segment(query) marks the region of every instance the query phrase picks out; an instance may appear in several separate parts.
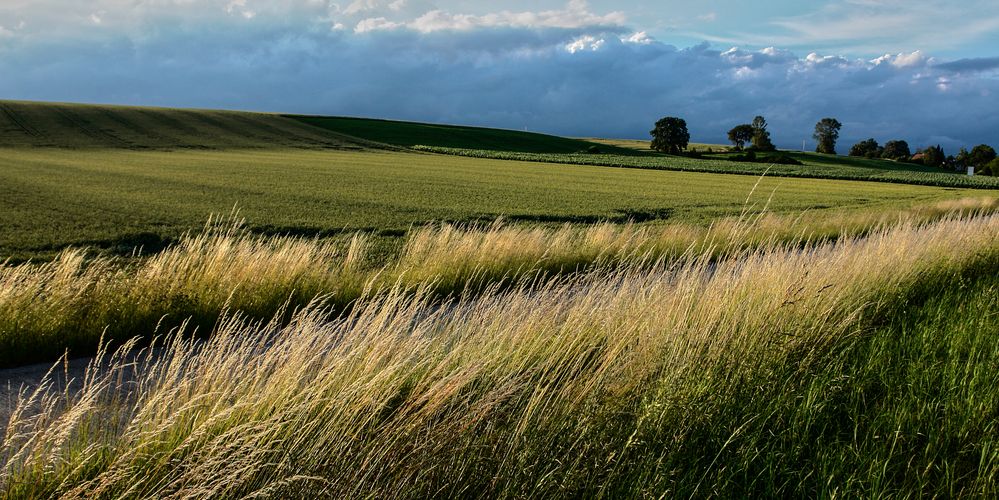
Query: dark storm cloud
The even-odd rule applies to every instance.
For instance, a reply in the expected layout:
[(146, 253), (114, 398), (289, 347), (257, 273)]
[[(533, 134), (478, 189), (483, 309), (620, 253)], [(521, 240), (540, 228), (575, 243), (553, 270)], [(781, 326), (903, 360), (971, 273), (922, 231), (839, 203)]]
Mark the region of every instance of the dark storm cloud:
[(934, 67), (940, 69), (957, 73), (966, 73), (983, 72), (995, 70), (999, 70), (999, 57), (991, 57), (989, 58), (973, 58), (961, 59), (954, 61), (938, 64)]

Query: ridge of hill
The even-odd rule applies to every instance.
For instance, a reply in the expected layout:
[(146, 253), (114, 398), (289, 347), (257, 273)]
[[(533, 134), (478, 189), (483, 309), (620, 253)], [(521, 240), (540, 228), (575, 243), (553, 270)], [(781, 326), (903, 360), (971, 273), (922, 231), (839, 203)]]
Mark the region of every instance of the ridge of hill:
[(593, 148), (602, 153), (632, 156), (638, 154), (635, 150), (589, 140), (563, 137), (533, 132), (505, 129), (363, 118), (297, 115), (283, 115), (288, 117), (326, 130), (353, 136), (376, 142), (410, 148), (417, 146), (470, 149), (522, 153), (537, 153), (560, 154), (585, 152)]
[(277, 114), (231, 111), (38, 102), (0, 101), (0, 147), (34, 147), (155, 150), (186, 149), (233, 149), (288, 148), (354, 150), (385, 147), (360, 139), (314, 127)]
[(282, 148), (350, 150), (409, 148), (416, 145), (466, 148), (529, 153), (571, 153), (596, 148), (609, 153), (633, 155), (635, 151), (589, 141), (529, 132), (479, 127), (434, 124), (361, 118), (330, 117), (235, 111), (0, 100), (0, 147), (12, 148), (35, 147), (66, 148), (156, 150), (189, 149), (271, 149)]

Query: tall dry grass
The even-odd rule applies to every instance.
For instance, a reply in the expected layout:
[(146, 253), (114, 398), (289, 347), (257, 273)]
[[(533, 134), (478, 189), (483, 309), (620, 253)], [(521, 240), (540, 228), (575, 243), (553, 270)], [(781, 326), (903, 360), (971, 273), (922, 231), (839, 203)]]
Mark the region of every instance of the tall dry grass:
[[(999, 215), (878, 229), (864, 238), (804, 246), (780, 244), (749, 250), (729, 259), (712, 261), (710, 252), (678, 262), (602, 269), (503, 290), (495, 288), (440, 304), (425, 287), (413, 294), (403, 284), (359, 301), (343, 318), (330, 319), (319, 303), (294, 313), (290, 322), (259, 323), (231, 316), (206, 341), (193, 341), (178, 330), (139, 355), (127, 348), (99, 355), (77, 392), (45, 388), (26, 396), (3, 434), (0, 487), (8, 496), (129, 497), (343, 496), (366, 497), (486, 496), (490, 497), (708, 495), (723, 485), (703, 483), (711, 471), (726, 463), (727, 445), (752, 422), (729, 416), (743, 396), (794, 381), (844, 341), (863, 335), (885, 312), (904, 306), (910, 297), (963, 274), (995, 273), (999, 266)], [(719, 449), (701, 448), (706, 429), (730, 436)], [(694, 476), (683, 466), (695, 462)], [(792, 393), (794, 402), (809, 395)]]
[(88, 257), (84, 250), (67, 250), (51, 263), (0, 266), (0, 366), (52, 360), (66, 350), (76, 355), (92, 353), (100, 337), (125, 340), (140, 332), (152, 333), (157, 325), (178, 325), (185, 320), (209, 328), (227, 311), (236, 311), (256, 317), (271, 317), (285, 302), (304, 304), (321, 295), (341, 304), (360, 296), (367, 276), (364, 262), (368, 241), (360, 233), (345, 243), (285, 237), (257, 238), (244, 231), (238, 218), (211, 219), (202, 232), (183, 237), (179, 244), (156, 255), (134, 262), (112, 257)]
[(999, 209), (999, 198), (981, 198), (939, 203), (898, 212), (845, 212), (784, 216), (765, 213), (721, 220), (707, 227), (685, 224), (642, 225), (605, 223), (588, 226), (535, 227), (506, 225), (502, 221), (486, 226), (444, 224), (411, 230), (398, 257), (387, 263), (373, 261), (369, 237), (360, 233), (341, 241), (280, 237), (260, 238), (245, 231), (239, 216), (211, 219), (201, 233), (186, 235), (178, 244), (155, 256), (134, 260), (87, 256), (85, 250), (67, 250), (51, 263), (0, 267), (0, 367), (55, 359), (67, 350), (74, 356), (91, 354), (99, 338), (125, 340), (136, 334), (168, 329), (185, 321), (204, 330), (211, 329), (226, 312), (238, 312), (257, 319), (269, 318), (285, 305), (302, 306), (319, 297), (333, 308), (344, 309), (355, 300), (399, 286), (412, 291), (424, 286), (440, 296), (478, 290), (498, 283), (513, 286), (522, 281), (598, 267), (650, 265), (661, 260), (718, 259), (751, 249), (804, 244), (857, 236), (898, 223), (920, 224), (955, 215), (992, 213)]

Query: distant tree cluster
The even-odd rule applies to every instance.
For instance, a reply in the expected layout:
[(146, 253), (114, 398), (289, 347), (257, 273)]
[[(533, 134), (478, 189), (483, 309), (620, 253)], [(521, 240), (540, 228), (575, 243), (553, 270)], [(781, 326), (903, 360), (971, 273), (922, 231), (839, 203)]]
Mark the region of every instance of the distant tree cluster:
[[(969, 167), (974, 167), (977, 174), (999, 176), (999, 158), (993, 147), (983, 144), (976, 146), (969, 151), (962, 147), (957, 156), (947, 156), (939, 144), (920, 149), (913, 154), (906, 140), (889, 140), (882, 147), (873, 137), (852, 145), (848, 156), (875, 159), (882, 159), (921, 164), (928, 166), (962, 171)], [(757, 151), (768, 152), (776, 150), (769, 133), (766, 120), (763, 116), (756, 116), (751, 123), (739, 124), (728, 131), (728, 139), (738, 151), (747, 150), (744, 161), (751, 161), (749, 155)], [(681, 154), (688, 146), (690, 137), (685, 120), (677, 117), (665, 117), (656, 122), (655, 127), (650, 133), (652, 137), (651, 149), (670, 154)], [(815, 124), (813, 136), (817, 143), (816, 153), (836, 154), (836, 145), (842, 125), (836, 118), (826, 117)]]
[(776, 151), (776, 147), (772, 143), (765, 118), (762, 116), (756, 116), (750, 124), (741, 124), (734, 127), (728, 132), (728, 138), (738, 150), (742, 150), (746, 143), (751, 143), (750, 151)]
[(940, 145), (929, 146), (912, 154), (907, 142), (903, 140), (896, 140), (888, 141), (882, 148), (875, 139), (871, 138), (859, 142), (853, 145), (850, 150), (849, 155), (854, 157), (877, 158), (920, 164), (932, 167), (963, 171), (968, 167), (975, 167), (976, 174), (985, 175), (999, 175), (999, 161), (993, 148), (984, 144), (976, 146), (970, 151), (962, 148), (956, 156), (947, 156)]
[(969, 152), (965, 148), (961, 148), (957, 156), (947, 159), (953, 162), (954, 168), (962, 170), (968, 167), (974, 167), (976, 172), (983, 175), (988, 175), (999, 176), (999, 162), (996, 151), (989, 145), (981, 144), (976, 146)]

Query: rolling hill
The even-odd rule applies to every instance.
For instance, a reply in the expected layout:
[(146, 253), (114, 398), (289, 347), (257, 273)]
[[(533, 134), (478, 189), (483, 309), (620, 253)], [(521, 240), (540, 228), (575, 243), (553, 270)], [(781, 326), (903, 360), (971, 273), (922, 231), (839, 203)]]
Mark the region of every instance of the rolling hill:
[(281, 148), (349, 150), (406, 148), (416, 145), (468, 148), (531, 153), (569, 153), (583, 151), (593, 146), (618, 154), (633, 154), (627, 150), (586, 141), (520, 131), (356, 118), (327, 117), (232, 111), (12, 101), (0, 101), (0, 147), (38, 147), (155, 150), (192, 149), (270, 149)]
[(37, 147), (156, 150), (187, 149), (235, 149), (292, 148), (354, 150), (383, 146), (335, 132), (314, 127), (280, 115), (261, 113), (120, 106), (0, 101), (0, 147)]
[(636, 151), (611, 144), (599, 144), (594, 141), (561, 137), (524, 131), (477, 127), (421, 123), (362, 118), (286, 115), (288, 117), (326, 130), (382, 143), (405, 147), (421, 146), (515, 152), (520, 153), (544, 153), (555, 154), (585, 152), (593, 146), (601, 152), (622, 155), (635, 155)]

